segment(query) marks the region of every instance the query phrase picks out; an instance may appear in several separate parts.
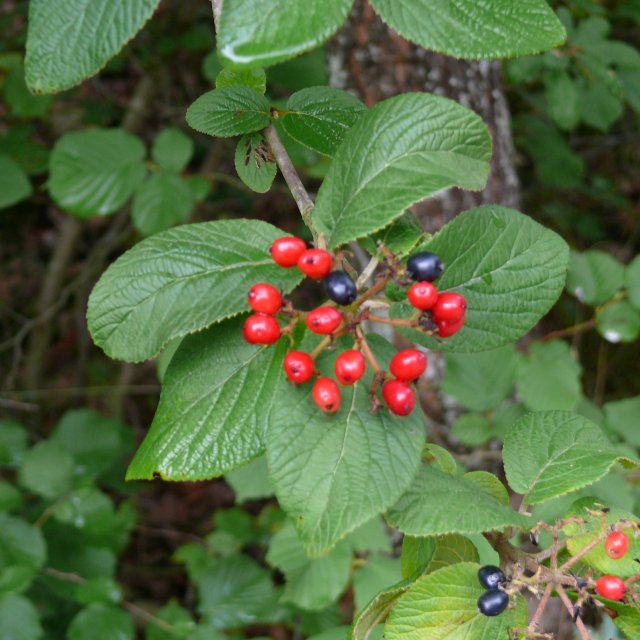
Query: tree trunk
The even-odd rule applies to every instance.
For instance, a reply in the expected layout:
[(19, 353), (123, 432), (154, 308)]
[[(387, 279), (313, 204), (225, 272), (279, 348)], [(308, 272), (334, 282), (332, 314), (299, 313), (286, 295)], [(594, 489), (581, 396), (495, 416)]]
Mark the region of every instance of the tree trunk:
[(473, 110), (480, 115), (489, 128), (494, 146), (490, 177), (484, 191), (475, 193), (452, 188), (413, 208), (428, 231), (435, 231), (459, 212), (481, 204), (494, 203), (519, 209), (520, 199), (520, 187), (514, 164), (515, 157), (510, 124), (510, 115), (503, 88), (501, 65), (499, 61), (464, 61), (429, 52), (405, 40), (383, 23), (364, 0), (357, 0), (348, 22), (328, 44), (328, 62), (331, 86), (348, 90), (361, 98), (369, 106), (391, 96), (410, 91), (425, 91), (447, 97)]

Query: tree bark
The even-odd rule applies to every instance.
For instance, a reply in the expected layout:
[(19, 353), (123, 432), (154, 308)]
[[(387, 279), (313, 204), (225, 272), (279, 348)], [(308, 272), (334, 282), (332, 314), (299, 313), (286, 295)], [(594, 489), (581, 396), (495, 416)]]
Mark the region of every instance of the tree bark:
[(365, 0), (357, 0), (347, 23), (328, 44), (328, 65), (331, 85), (352, 92), (370, 106), (386, 98), (409, 91), (426, 91), (452, 99), (479, 114), (489, 128), (494, 145), (490, 176), (485, 190), (475, 193), (452, 188), (412, 208), (429, 232), (435, 231), (459, 212), (483, 204), (494, 203), (515, 208), (520, 206), (520, 186), (514, 163), (515, 156), (511, 131), (509, 110), (504, 91), (500, 61), (462, 61), (428, 51), (405, 40), (387, 26), (378, 18)]

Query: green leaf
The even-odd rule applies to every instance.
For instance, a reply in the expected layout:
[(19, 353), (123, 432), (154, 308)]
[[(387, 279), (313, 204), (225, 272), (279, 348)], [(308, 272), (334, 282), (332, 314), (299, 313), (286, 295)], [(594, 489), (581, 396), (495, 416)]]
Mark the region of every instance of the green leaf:
[(74, 462), (70, 453), (60, 445), (54, 442), (42, 441), (29, 450), (25, 455), (19, 470), (18, 478), (21, 485), (27, 489), (45, 498), (52, 500), (58, 498), (70, 490), (74, 472)]
[(425, 93), (409, 93), (382, 101), (363, 115), (347, 133), (335, 156), (318, 194), (314, 214), (314, 221), (320, 231), (327, 235), (331, 247), (368, 235), (385, 226), (398, 217), (411, 205), (451, 186), (479, 190), (483, 188), (487, 178), (491, 153), (491, 143), (488, 130), (478, 115), (450, 100)]
[(570, 130), (577, 126), (580, 119), (581, 112), (580, 107), (580, 94), (577, 86), (568, 73), (561, 71), (556, 73), (549, 73), (544, 75), (545, 87), (545, 97), (547, 104), (548, 113), (561, 130)]
[[(386, 249), (397, 255), (403, 255), (407, 254), (421, 242), (425, 241), (427, 235), (422, 226), (415, 216), (411, 212), (407, 212), (393, 221), (390, 225), (368, 237), (361, 240), (361, 244), (372, 256), (378, 253), (378, 242), (382, 243)], [(406, 289), (402, 288), (403, 295), (401, 299), (406, 298)], [(389, 285), (396, 285), (392, 281)]]
[(625, 274), (625, 287), (627, 288), (630, 302), (635, 308), (640, 310), (640, 255), (635, 257), (633, 261), (626, 267)]
[(94, 75), (140, 30), (156, 9), (160, 0), (70, 0), (63, 5), (53, 0), (35, 0), (29, 4), (29, 25), (26, 48), (26, 80), (29, 87), (34, 93), (53, 93), (69, 88)]
[(545, 411), (528, 414), (518, 421), (508, 433), (504, 442), (503, 456), (507, 480), (514, 491), (523, 494), (527, 504), (536, 504), (581, 488), (593, 483), (604, 476), (618, 459), (628, 466), (638, 466), (640, 462), (621, 457), (599, 427), (582, 417), (567, 411)]
[(155, 138), (151, 152), (152, 157), (155, 162), (167, 171), (180, 172), (186, 167), (193, 154), (194, 148), (194, 143), (192, 139), (180, 130), (176, 128), (167, 128), (160, 132)]
[(62, 500), (57, 501), (52, 515), (58, 521), (81, 530), (90, 538), (110, 531), (114, 515), (113, 505), (109, 497), (94, 486), (85, 486), (73, 491)]
[(32, 193), (32, 187), (26, 174), (19, 164), (7, 155), (0, 155), (0, 209), (9, 207), (26, 198)]
[(275, 592), (268, 572), (244, 555), (232, 555), (215, 560), (215, 564), (197, 579), (199, 594), (199, 608), (208, 624), (216, 628), (231, 628), (253, 624), (275, 606)]
[(607, 608), (614, 611), (618, 614), (612, 622), (622, 631), (627, 640), (640, 640), (640, 612), (636, 605), (628, 605), (617, 601), (613, 601), (598, 597), (597, 599), (605, 604)]
[(28, 569), (32, 575), (44, 565), (47, 553), (45, 541), (39, 528), (33, 526), (23, 519), (5, 514), (0, 514), (0, 576), (12, 567), (18, 566)]
[(251, 285), (262, 280), (288, 293), (302, 279), (297, 270), (284, 270), (274, 263), (269, 253), (272, 242), (284, 233), (280, 230), (259, 220), (222, 220), (183, 226), (157, 234), (139, 243), (113, 263), (102, 276), (90, 296), (87, 315), (89, 327), (94, 340), (110, 357), (134, 362), (155, 357), (171, 339), (198, 331), (247, 309), (246, 295)]
[[(176, 640), (176, 638), (183, 638), (187, 640), (192, 640), (193, 636), (189, 633), (195, 629), (195, 622), (192, 617), (191, 613), (178, 604), (175, 600), (171, 600), (168, 604), (163, 607), (155, 614), (157, 618), (166, 622), (172, 627), (171, 632), (152, 623), (148, 625), (146, 633), (146, 640)], [(217, 639), (215, 631), (211, 629), (209, 630), (212, 640)]]
[(334, 0), (330, 3), (320, 0), (281, 0), (277, 3), (271, 3), (265, 15), (265, 6), (252, 0), (227, 0), (223, 6), (217, 42), (220, 57), (225, 63), (238, 67), (268, 66), (295, 56), (320, 44), (336, 31), (345, 20), (353, 4), (353, 0)]
[(186, 119), (188, 124), (195, 130), (212, 136), (223, 137), (230, 137), (255, 131), (265, 128), (270, 122), (270, 103), (264, 96), (254, 89), (244, 86), (231, 86), (207, 92), (199, 97), (187, 110)]
[(225, 474), (225, 479), (234, 491), (237, 504), (247, 501), (274, 496), (274, 489), (269, 478), (267, 462), (265, 456), (260, 456), (246, 465), (229, 472)]
[(0, 467), (4, 467), (17, 468), (20, 464), (28, 446), (28, 434), (26, 428), (19, 423), (12, 420), (0, 420)]
[(359, 612), (364, 610), (367, 604), (390, 585), (395, 583), (400, 579), (401, 575), (400, 559), (377, 554), (370, 554), (364, 566), (358, 567), (354, 574), (353, 583), (355, 606), (355, 611)]
[(509, 608), (499, 616), (489, 617), (480, 614), (477, 607), (477, 600), (484, 590), (477, 578), (478, 564), (466, 562), (448, 566), (420, 578), (399, 600), (390, 615), (385, 626), (385, 639), (390, 640), (418, 640), (425, 637), (431, 640), (461, 640), (474, 638), (507, 638), (511, 627), (527, 627), (527, 610), (525, 600), (518, 596), (517, 606), (513, 609)]
[[(568, 247), (561, 237), (514, 210), (496, 206), (485, 206), (460, 214), (421, 248), (436, 253), (445, 263), (445, 271), (438, 281), (438, 289), (456, 291), (466, 298), (468, 306), (464, 328), (454, 336), (441, 342), (417, 330), (405, 329), (400, 331), (419, 345), (446, 351), (468, 352), (485, 351), (515, 341), (531, 329), (556, 301), (563, 287), (568, 259)], [(414, 311), (407, 302), (392, 305), (392, 316), (408, 316)]]
[(107, 604), (119, 604), (122, 600), (123, 595), (119, 584), (112, 578), (103, 576), (93, 578), (78, 586), (75, 596), (76, 601), (81, 604), (90, 604), (94, 602), (101, 602)]
[(346, 541), (339, 542), (328, 554), (318, 558), (309, 558), (306, 553), (294, 526), (290, 521), (272, 538), (266, 558), (267, 562), (284, 573), (286, 580), (285, 589), (280, 602), (289, 602), (307, 610), (323, 610), (341, 595), (349, 583), (351, 564), (351, 548)]
[(608, 305), (597, 313), (597, 331), (610, 343), (631, 342), (637, 339), (640, 334), (640, 312), (624, 299), (613, 304)]
[(136, 189), (132, 209), (132, 220), (134, 225), (143, 236), (149, 236), (164, 230), (178, 223), (186, 221), (193, 205), (193, 194), (186, 180), (174, 173), (164, 171), (150, 176)]
[(89, 473), (95, 476), (99, 476), (109, 469), (114, 462), (129, 452), (132, 447), (134, 434), (130, 427), (113, 418), (109, 418), (89, 409), (69, 410), (64, 414), (50, 436), (49, 441), (60, 446), (73, 456), (78, 472)]
[(402, 574), (405, 579), (412, 578), (435, 571), (445, 566), (462, 562), (479, 562), (479, 554), (474, 544), (467, 538), (458, 534), (451, 534), (434, 537), (424, 537), (404, 536), (402, 550)]
[(592, 77), (587, 85), (582, 89), (580, 97), (581, 113), (583, 122), (603, 132), (608, 131), (611, 126), (624, 113), (624, 102), (622, 96), (618, 95), (612, 91), (609, 81), (596, 77)]
[(358, 99), (345, 91), (329, 87), (320, 86), (303, 89), (293, 94), (287, 102), (286, 109), (280, 116), (280, 120), (286, 132), (297, 141), (320, 153), (331, 156), (336, 152), (346, 133), (363, 115), (367, 110), (366, 106)]
[(382, 517), (378, 516), (370, 520), (353, 531), (347, 538), (348, 543), (355, 552), (367, 553), (368, 552), (382, 552), (391, 553), (393, 549)]
[(527, 407), (534, 410), (570, 409), (575, 407), (581, 396), (581, 367), (572, 354), (569, 344), (560, 340), (545, 342), (531, 344), (528, 356), (521, 359), (516, 372), (516, 381), (520, 397)]
[(463, 444), (470, 447), (475, 447), (483, 444), (495, 435), (492, 426), (487, 417), (479, 413), (467, 413), (459, 417), (452, 426), (451, 435), (457, 439)]
[(351, 634), (352, 640), (368, 640), (376, 630), (379, 624), (383, 623), (393, 609), (397, 601), (408, 589), (411, 586), (412, 582), (408, 580), (404, 580), (378, 593), (363, 609), (355, 618)]
[(613, 402), (605, 403), (604, 408), (607, 429), (616, 433), (631, 445), (640, 449), (640, 429), (637, 428), (637, 419), (640, 414), (640, 395), (635, 397)]
[[(584, 497), (573, 503), (566, 515), (567, 519), (573, 516), (586, 520), (581, 523), (575, 522), (567, 524), (563, 529), (567, 542), (567, 549), (572, 556), (578, 554), (589, 544), (603, 532), (603, 522), (605, 527), (612, 527), (622, 520), (638, 523), (638, 518), (631, 513), (610, 504), (603, 505), (601, 501), (591, 497)], [(584, 556), (582, 562), (595, 569), (598, 574), (607, 575), (614, 575), (626, 580), (637, 573), (638, 563), (634, 560), (640, 555), (640, 538), (634, 536), (632, 528), (627, 528), (626, 532), (630, 541), (630, 548), (623, 558), (613, 560), (606, 554), (604, 541), (596, 546)], [(609, 510), (605, 515), (601, 510), (604, 506)]]
[(43, 636), (43, 631), (40, 624), (38, 611), (29, 599), (16, 594), (8, 593), (0, 597), (0, 628), (4, 637), (8, 640), (40, 640)]
[(135, 636), (135, 631), (133, 623), (129, 615), (121, 609), (112, 605), (100, 603), (92, 603), (80, 611), (72, 620), (67, 631), (67, 640), (85, 640), (90, 637), (94, 640), (133, 640)]
[[(306, 550), (312, 555), (319, 555), (357, 527), (390, 506), (408, 486), (418, 467), (425, 435), (423, 418), (418, 408), (407, 418), (394, 417), (384, 408), (374, 415), (370, 413), (369, 386), (372, 374), (368, 372), (359, 383), (342, 389), (342, 408), (334, 415), (323, 414), (315, 405), (311, 397), (311, 384), (294, 388), (284, 380), (276, 392), (277, 401), (271, 410), (267, 435), (267, 455), (270, 472), (280, 504), (295, 522)], [(379, 336), (370, 335), (367, 339), (382, 361), (388, 362), (394, 353), (393, 347)], [(317, 362), (320, 370), (331, 371), (335, 354), (324, 352)]]
[(371, 0), (372, 6), (387, 24), (407, 39), (426, 48), (458, 58), (478, 59), (515, 57), (547, 50), (562, 44), (566, 37), (565, 30), (545, 0), (521, 0), (515, 5), (496, 0), (479, 3), (472, 0), (379, 0)]
[(261, 68), (245, 69), (238, 70), (225, 68), (218, 73), (215, 79), (216, 88), (219, 89), (232, 86), (245, 86), (253, 89), (264, 95), (266, 91), (267, 80), (265, 71)]
[(255, 192), (264, 193), (270, 189), (277, 172), (277, 167), (263, 133), (256, 132), (242, 137), (238, 142), (235, 153), (234, 161), (236, 170), (242, 182)]
[(12, 483), (5, 481), (0, 481), (0, 512), (12, 511), (21, 505), (23, 498), (21, 493)]
[(518, 360), (518, 354), (513, 343), (497, 349), (476, 354), (460, 354), (450, 353), (445, 357), (446, 369), (442, 389), (467, 408), (476, 411), (485, 411), (496, 407), (511, 394), (514, 382), (514, 375)]
[(138, 138), (120, 129), (103, 129), (74, 132), (66, 134), (57, 141), (50, 157), (50, 176), (48, 185), (54, 201), (66, 211), (82, 218), (113, 213), (125, 204), (144, 177), (146, 170), (143, 163), (146, 153), (145, 147)]
[(624, 276), (624, 266), (610, 254), (600, 251), (593, 250), (580, 253), (571, 251), (569, 270), (567, 274), (567, 290), (582, 302), (594, 305), (601, 304), (609, 300), (623, 286)]
[(283, 338), (277, 347), (249, 345), (244, 339), (239, 321), (233, 320), (184, 339), (170, 364), (165, 376), (160, 402), (151, 429), (129, 467), (127, 479), (150, 479), (156, 475), (171, 480), (200, 480), (221, 475), (248, 462), (262, 453), (269, 411), (276, 400), (283, 400), (275, 393), (281, 378), (282, 365), (288, 342)]
[(472, 473), (457, 477), (425, 464), (421, 468), (410, 487), (394, 506), (386, 513), (386, 518), (390, 525), (396, 527), (406, 534), (417, 536), (429, 536), (453, 533), (469, 534), (501, 529), (507, 526), (527, 527), (532, 525), (532, 519), (515, 511), (478, 483)]

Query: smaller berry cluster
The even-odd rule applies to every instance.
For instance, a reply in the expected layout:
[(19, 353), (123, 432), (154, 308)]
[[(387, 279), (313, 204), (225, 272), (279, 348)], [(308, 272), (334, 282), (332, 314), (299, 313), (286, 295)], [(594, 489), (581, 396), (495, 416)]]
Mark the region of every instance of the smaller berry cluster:
[(507, 607), (509, 603), (509, 596), (501, 588), (507, 581), (505, 574), (500, 568), (492, 565), (481, 566), (478, 572), (478, 578), (482, 586), (487, 589), (479, 598), (477, 602), (479, 612), (486, 616), (496, 616), (502, 613)]
[[(400, 416), (408, 416), (416, 405), (416, 395), (411, 383), (416, 381), (427, 368), (427, 356), (418, 349), (405, 349), (394, 355), (389, 366), (390, 376), (380, 369), (368, 345), (360, 324), (365, 321), (382, 322), (410, 327), (443, 337), (451, 336), (463, 327), (466, 307), (466, 300), (457, 293), (438, 291), (432, 283), (443, 273), (444, 267), (438, 256), (427, 252), (416, 253), (409, 258), (405, 269), (394, 255), (381, 248), (384, 258), (383, 270), (373, 286), (358, 297), (358, 286), (345, 270), (334, 269), (335, 264), (345, 260), (340, 255), (336, 257), (324, 249), (309, 248), (302, 239), (295, 237), (282, 237), (273, 242), (270, 251), (274, 262), (284, 268), (297, 268), (308, 277), (323, 281), (327, 296), (335, 305), (346, 307), (343, 311), (329, 304), (318, 307), (309, 312), (296, 311), (289, 301), (284, 300), (278, 290), (268, 283), (259, 283), (250, 288), (247, 301), (255, 313), (246, 319), (243, 330), (244, 339), (253, 344), (273, 344), (284, 334), (290, 334), (297, 322), (304, 321), (309, 330), (325, 337), (313, 352), (289, 351), (284, 360), (284, 371), (291, 383), (302, 384), (309, 382), (317, 375), (312, 392), (312, 397), (321, 410), (328, 413), (338, 412), (341, 402), (341, 391), (337, 381), (344, 386), (353, 385), (364, 376), (368, 360), (375, 373), (370, 393), (374, 412), (381, 407), (377, 394), (379, 386), (382, 398), (391, 412)], [(404, 287), (414, 281), (406, 296), (417, 311), (410, 319), (391, 319), (372, 316), (366, 303), (391, 280)], [(337, 356), (334, 367), (335, 379), (317, 374), (314, 358), (339, 337), (348, 333), (355, 337), (354, 347)], [(283, 330), (275, 316), (280, 313), (291, 320)]]
[[(623, 600), (626, 590), (626, 586), (623, 580), (617, 576), (605, 575), (599, 578), (596, 582), (596, 590), (599, 595), (608, 599), (618, 601)], [(607, 537), (605, 543), (605, 552), (611, 559), (616, 560), (622, 559), (626, 554), (630, 547), (630, 541), (627, 535), (622, 531), (613, 531)]]
[(442, 262), (435, 254), (428, 252), (419, 252), (410, 257), (407, 263), (406, 273), (409, 278), (416, 281), (409, 289), (407, 293), (407, 299), (413, 307), (421, 311), (430, 313), (432, 321), (437, 327), (439, 336), (445, 338), (454, 335), (464, 326), (465, 316), (467, 305), (464, 297), (454, 292), (439, 292), (433, 282), (438, 279), (444, 270)]

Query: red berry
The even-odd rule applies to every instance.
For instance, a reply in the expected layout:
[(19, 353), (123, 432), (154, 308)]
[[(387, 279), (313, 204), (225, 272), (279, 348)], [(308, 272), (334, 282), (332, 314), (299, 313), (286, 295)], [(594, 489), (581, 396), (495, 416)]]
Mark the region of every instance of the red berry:
[(313, 399), (321, 410), (327, 413), (335, 413), (340, 409), (341, 399), (341, 392), (336, 382), (330, 378), (321, 376), (315, 381), (312, 392)]
[(310, 330), (318, 334), (331, 334), (338, 328), (342, 321), (342, 315), (335, 307), (325, 306), (321, 306), (308, 313), (306, 320), (306, 324)]
[(398, 379), (404, 381), (415, 381), (424, 372), (427, 366), (427, 356), (422, 352), (417, 349), (405, 349), (397, 353), (392, 359), (390, 363), (390, 372)]
[(401, 416), (407, 416), (413, 411), (416, 401), (415, 391), (404, 381), (394, 379), (386, 382), (382, 388), (382, 395), (390, 411), (395, 414)]
[(439, 293), (436, 302), (432, 309), (433, 318), (436, 323), (443, 321), (448, 322), (455, 322), (460, 320), (464, 317), (467, 306), (465, 298), (459, 294), (451, 292)]
[(272, 315), (259, 314), (255, 314), (248, 317), (245, 322), (243, 328), (243, 335), (246, 341), (252, 344), (271, 344), (277, 341), (280, 336), (280, 327), (276, 319)]
[(352, 349), (344, 352), (337, 357), (335, 364), (335, 374), (339, 382), (344, 385), (351, 385), (361, 379), (365, 372), (366, 368), (366, 362), (364, 357), (361, 352)]
[(300, 270), (306, 275), (314, 279), (318, 279), (323, 278), (328, 275), (331, 271), (333, 263), (333, 258), (329, 252), (321, 249), (307, 249), (299, 258), (297, 264)]
[(275, 240), (271, 246), (270, 251), (273, 260), (280, 266), (287, 268), (295, 267), (300, 257), (307, 249), (306, 243), (298, 237), (287, 236)]
[(599, 578), (596, 583), (596, 590), (599, 595), (608, 599), (618, 601), (623, 599), (626, 589), (626, 587), (622, 579), (616, 576), (605, 575)]
[(464, 317), (459, 320), (454, 322), (440, 321), (437, 322), (438, 329), (438, 333), (439, 337), (444, 338), (450, 337), (456, 333), (463, 328), (464, 324)]
[(315, 368), (313, 359), (308, 353), (300, 351), (290, 351), (286, 356), (284, 360), (284, 369), (286, 374), (291, 381), (295, 383), (303, 383), (307, 382), (312, 378)]
[(625, 556), (630, 546), (630, 542), (628, 537), (623, 531), (615, 531), (610, 533), (605, 542), (605, 550), (608, 556), (613, 559), (616, 560), (620, 559)]
[(282, 297), (279, 291), (271, 285), (266, 283), (258, 283), (249, 289), (248, 298), (249, 304), (254, 311), (272, 315), (278, 312), (282, 304)]
[(428, 310), (432, 308), (438, 299), (438, 292), (436, 287), (430, 282), (417, 282), (408, 290), (407, 297), (412, 306), (421, 310)]

